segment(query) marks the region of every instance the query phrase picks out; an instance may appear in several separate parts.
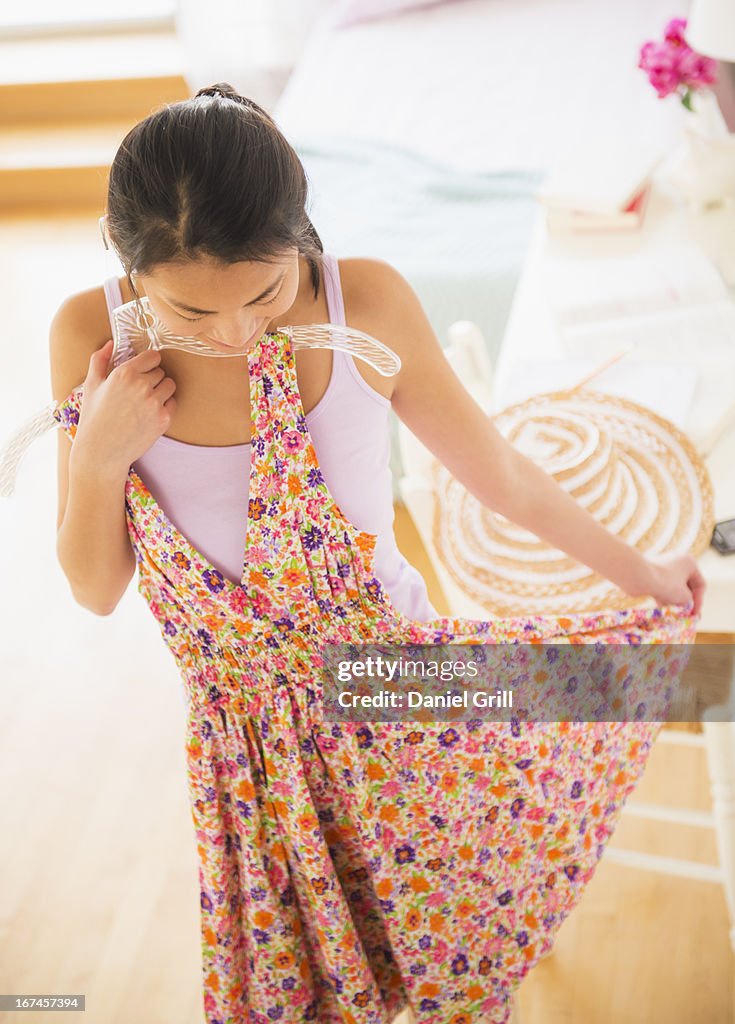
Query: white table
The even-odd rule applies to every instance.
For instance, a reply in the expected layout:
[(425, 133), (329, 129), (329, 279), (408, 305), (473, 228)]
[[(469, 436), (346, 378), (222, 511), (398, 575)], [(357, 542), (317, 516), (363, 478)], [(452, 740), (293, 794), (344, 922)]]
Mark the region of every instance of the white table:
[[(676, 202), (655, 180), (643, 229), (631, 233), (565, 236), (551, 236), (547, 231), (541, 210), (539, 214), (518, 284), (493, 379), (492, 410), (502, 408), (504, 388), (514, 361), (561, 358), (566, 355), (546, 295), (544, 272), (547, 261), (560, 257), (584, 262), (601, 257), (621, 256), (666, 242), (695, 241), (718, 266), (735, 296), (735, 209), (709, 210), (696, 214)], [(716, 829), (720, 867), (698, 872), (693, 863), (630, 854), (627, 863), (720, 882), (724, 885), (730, 913), (732, 945), (735, 951), (735, 723), (735, 680), (732, 682), (729, 713), (714, 712), (721, 720), (704, 722), (704, 744), (707, 750), (713, 800), (712, 826)], [(707, 584), (699, 633), (706, 642), (708, 634), (735, 634), (735, 554), (723, 557), (710, 547), (698, 560)], [(714, 489), (714, 507), (716, 520), (735, 516), (735, 423), (718, 440), (706, 461)], [(695, 825), (694, 815), (687, 821), (686, 812), (675, 812), (667, 819)]]

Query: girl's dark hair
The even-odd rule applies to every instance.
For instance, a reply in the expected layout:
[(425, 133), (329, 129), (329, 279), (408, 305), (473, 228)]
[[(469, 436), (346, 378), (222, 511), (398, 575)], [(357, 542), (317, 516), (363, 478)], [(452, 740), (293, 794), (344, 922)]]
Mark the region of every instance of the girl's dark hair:
[(227, 263), (243, 261), (269, 262), (294, 246), (308, 261), (315, 298), (319, 293), (323, 245), (306, 211), (309, 183), (300, 159), (265, 109), (222, 82), (199, 90), (195, 97), (163, 106), (133, 127), (121, 142), (110, 169), (107, 199), (107, 232), (121, 261), (134, 295), (131, 273), (146, 274), (159, 264), (208, 257)]

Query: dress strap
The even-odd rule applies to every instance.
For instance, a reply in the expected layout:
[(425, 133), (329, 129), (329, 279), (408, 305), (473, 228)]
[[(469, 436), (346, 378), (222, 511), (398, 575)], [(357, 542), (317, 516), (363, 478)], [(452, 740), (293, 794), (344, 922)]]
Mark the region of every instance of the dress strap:
[[(346, 518), (328, 488), (323, 476), (307, 422), (298, 386), (292, 340), (285, 331), (265, 336), (249, 365), (251, 405), (251, 457), (246, 540), (242, 584), (255, 601), (261, 593), (264, 579), (268, 579), (271, 590), (294, 601), (295, 587), (300, 580), (307, 581), (316, 571), (327, 573), (330, 591), (345, 586), (343, 575), (349, 559), (339, 566), (330, 544), (345, 544), (354, 559), (363, 558), (362, 569), (372, 571), (376, 535), (357, 530)], [(372, 579), (373, 595), (381, 594), (379, 580)], [(358, 600), (360, 588), (356, 587), (353, 593)]]
[[(298, 386), (293, 342), (286, 333), (275, 332), (261, 350), (256, 360), (250, 364), (251, 384), (252, 437), (260, 437), (260, 444), (253, 444), (251, 457), (262, 456), (265, 476), (271, 475), (270, 492), (277, 490), (277, 480), (273, 477), (281, 474), (282, 468), (288, 466), (291, 472), (290, 483), (281, 476), (282, 496), (285, 507), (304, 507), (304, 495), (294, 482), (295, 476), (323, 485), (323, 480), (307, 423)], [(344, 302), (337, 257), (329, 252), (321, 252), (322, 280), (325, 293), (329, 323), (346, 327)], [(341, 365), (349, 355), (338, 348), (333, 348), (334, 374), (339, 373)]]

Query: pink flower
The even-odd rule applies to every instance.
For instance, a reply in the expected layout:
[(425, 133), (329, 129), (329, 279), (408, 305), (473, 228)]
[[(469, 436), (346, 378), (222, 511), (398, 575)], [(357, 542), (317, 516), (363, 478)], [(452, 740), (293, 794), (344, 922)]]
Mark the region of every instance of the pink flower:
[(268, 597), (262, 593), (257, 593), (252, 597), (251, 606), (255, 614), (260, 617), (265, 616), (268, 614), (271, 608), (271, 603)]
[(317, 498), (311, 498), (307, 500), (305, 507), (305, 515), (307, 519), (314, 520), (318, 518), (320, 508), (321, 504), (321, 500)]
[(267, 497), (271, 497), (275, 496), (279, 493), (281, 485), (280, 479), (278, 475), (274, 473), (266, 478), (265, 482), (262, 485), (262, 491)]
[(292, 453), (301, 450), (304, 446), (304, 440), (303, 435), (293, 429), (292, 431), (286, 430), (281, 434), (283, 445), (287, 452)]
[(238, 589), (232, 593), (233, 606), (238, 613), (242, 614), (246, 606), (249, 602), (249, 599), (243, 590)]
[(440, 962), (446, 959), (449, 954), (449, 948), (444, 940), (440, 939), (436, 941), (433, 952), (434, 958), (436, 962)]
[(667, 24), (664, 31), (664, 38), (665, 42), (670, 43), (676, 46), (683, 46), (688, 47), (684, 34), (687, 24), (687, 19), (683, 18), (673, 18)]
[(260, 565), (267, 560), (267, 553), (265, 547), (261, 545), (254, 545), (250, 550), (250, 554), (253, 565)]
[(673, 18), (666, 24), (663, 42), (647, 41), (640, 49), (638, 67), (645, 71), (660, 99), (677, 91), (685, 106), (691, 107), (691, 91), (714, 84), (717, 80), (717, 61), (697, 53), (688, 45), (684, 35), (688, 20), (681, 18)]
[(656, 90), (659, 97), (662, 98), (676, 91), (681, 83), (679, 68), (680, 51), (675, 47), (666, 44), (649, 41), (641, 48), (638, 66), (647, 72), (649, 80)]
[(688, 48), (681, 56), (679, 64), (679, 71), (683, 84), (691, 88), (695, 88), (715, 84), (717, 80), (717, 62), (711, 58), (701, 55)]

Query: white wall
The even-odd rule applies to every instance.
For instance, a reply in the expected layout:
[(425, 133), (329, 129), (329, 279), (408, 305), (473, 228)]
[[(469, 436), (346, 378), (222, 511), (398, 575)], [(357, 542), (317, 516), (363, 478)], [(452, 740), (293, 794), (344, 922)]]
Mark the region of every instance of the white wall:
[(178, 0), (176, 16), (177, 31), (186, 59), (186, 78), (192, 92), (218, 81), (227, 81), (241, 92), (271, 109), (299, 56), (313, 24), (335, 0), (217, 0), (216, 5), (197, 0)]

